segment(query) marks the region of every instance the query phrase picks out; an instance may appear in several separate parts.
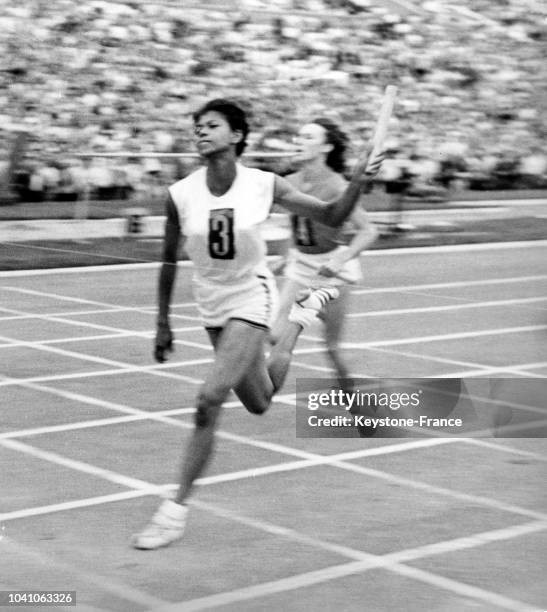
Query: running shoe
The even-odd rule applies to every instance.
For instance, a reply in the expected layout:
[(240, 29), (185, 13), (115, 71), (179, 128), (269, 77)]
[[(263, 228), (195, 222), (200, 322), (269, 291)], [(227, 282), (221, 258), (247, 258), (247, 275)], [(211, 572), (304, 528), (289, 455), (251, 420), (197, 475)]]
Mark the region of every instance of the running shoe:
[(188, 506), (175, 503), (170, 500), (165, 500), (161, 505), (145, 528), (139, 533), (134, 535), (132, 539), (132, 544), (134, 548), (145, 550), (151, 550), (166, 546), (175, 541), (181, 538), (184, 532), (188, 510)]

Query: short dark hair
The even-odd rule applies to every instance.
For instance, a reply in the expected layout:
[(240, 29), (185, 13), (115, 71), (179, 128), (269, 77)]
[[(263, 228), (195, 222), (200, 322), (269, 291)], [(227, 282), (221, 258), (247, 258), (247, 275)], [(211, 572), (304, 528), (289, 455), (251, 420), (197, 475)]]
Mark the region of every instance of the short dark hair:
[(246, 141), (249, 131), (249, 127), (245, 111), (234, 102), (226, 99), (219, 98), (211, 100), (205, 104), (193, 114), (193, 118), (194, 124), (198, 122), (201, 117), (208, 112), (216, 112), (222, 114), (226, 119), (231, 129), (242, 133), (242, 139), (236, 145), (236, 155), (240, 157), (246, 146)]
[(346, 163), (345, 156), (349, 141), (347, 136), (335, 122), (328, 118), (316, 118), (310, 122), (320, 126), (326, 131), (326, 142), (332, 145), (332, 149), (328, 154), (326, 160), (326, 164), (333, 170), (338, 173), (344, 173), (346, 169)]

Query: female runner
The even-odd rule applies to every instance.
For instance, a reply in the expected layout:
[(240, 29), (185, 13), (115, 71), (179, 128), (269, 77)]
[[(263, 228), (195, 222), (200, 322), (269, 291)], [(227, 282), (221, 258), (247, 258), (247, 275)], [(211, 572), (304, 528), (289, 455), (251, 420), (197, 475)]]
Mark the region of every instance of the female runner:
[[(365, 212), (360, 206), (353, 211), (349, 221), (357, 231), (347, 247), (342, 247), (344, 228), (330, 226), (296, 214), (291, 214), (292, 239), (293, 245), (283, 263), (285, 280), (281, 290), (279, 314), (272, 331), (272, 341), (276, 342), (284, 329), (290, 309), (299, 291), (316, 283), (326, 287), (337, 287), (340, 294), (337, 299), (329, 301), (319, 316), (323, 321), (328, 355), (335, 369), (339, 385), (344, 388), (351, 384), (348, 369), (339, 353), (339, 345), (350, 294), (350, 284), (362, 280), (360, 262), (355, 258), (377, 238), (378, 232), (369, 222)], [(331, 119), (319, 118), (303, 126), (299, 132), (297, 140), (298, 151), (295, 160), (301, 167), (286, 179), (302, 192), (327, 201), (340, 197), (348, 185), (342, 174), (345, 169), (345, 154), (347, 146), (347, 137)]]
[(232, 388), (250, 413), (263, 414), (270, 404), (273, 394), (281, 387), (289, 367), (292, 350), (302, 329), (314, 320), (322, 307), (338, 293), (335, 288), (317, 289), (294, 304), (285, 329), (266, 362), (264, 350), (276, 309), (275, 281), (266, 264), (266, 249), (258, 227), (268, 216), (274, 201), (295, 214), (311, 217), (326, 225), (338, 226), (349, 216), (358, 200), (363, 182), (371, 181), (381, 165), (382, 154), (368, 164), (368, 154), (359, 159), (352, 178), (343, 194), (335, 200), (327, 202), (300, 192), (288, 181), (272, 173), (245, 167), (237, 161), (245, 147), (248, 130), (246, 115), (238, 105), (224, 99), (214, 99), (193, 114), (197, 149), (206, 164), (169, 188), (162, 264), (159, 280), (159, 298), (155, 358), (162, 363), (173, 346), (173, 337), (169, 323), (169, 307), (175, 279), (178, 249), (182, 235), (187, 253), (195, 265), (193, 283), (194, 295), (205, 326), (215, 350), (215, 360), (198, 393), (196, 401), (195, 427), (182, 466), (179, 488), (173, 500), (165, 500), (144, 529), (133, 538), (133, 546), (140, 549), (153, 549), (167, 545), (182, 536), (187, 514), (186, 502), (194, 481), (201, 475), (212, 453), (215, 427), (222, 405)]

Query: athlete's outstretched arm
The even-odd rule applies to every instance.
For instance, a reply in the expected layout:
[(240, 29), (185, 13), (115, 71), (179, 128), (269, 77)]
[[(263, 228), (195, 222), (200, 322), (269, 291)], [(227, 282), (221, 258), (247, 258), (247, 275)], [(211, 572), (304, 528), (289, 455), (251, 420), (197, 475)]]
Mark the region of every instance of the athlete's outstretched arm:
[(176, 277), (179, 244), (181, 236), (179, 214), (171, 198), (169, 196), (166, 206), (166, 218), (163, 244), (162, 263), (160, 271), (158, 289), (158, 309), (157, 328), (154, 355), (157, 361), (162, 362), (166, 360), (166, 351), (172, 351), (173, 337), (169, 323), (169, 314), (171, 297)]
[(378, 232), (374, 225), (370, 222), (364, 210), (357, 206), (352, 215), (350, 221), (356, 231), (348, 245), (341, 249), (336, 249), (331, 259), (319, 269), (319, 274), (329, 277), (336, 276), (341, 270), (346, 262), (358, 256), (364, 250), (370, 247), (376, 240), (378, 236)]
[(383, 153), (374, 158), (369, 166), (368, 160), (369, 156), (365, 155), (357, 162), (350, 181), (344, 193), (337, 199), (331, 202), (324, 202), (312, 196), (300, 192), (287, 180), (279, 176), (275, 176), (274, 201), (295, 214), (309, 217), (323, 224), (335, 227), (344, 222), (352, 212), (361, 194), (362, 189), (369, 186), (380, 167), (384, 157)]

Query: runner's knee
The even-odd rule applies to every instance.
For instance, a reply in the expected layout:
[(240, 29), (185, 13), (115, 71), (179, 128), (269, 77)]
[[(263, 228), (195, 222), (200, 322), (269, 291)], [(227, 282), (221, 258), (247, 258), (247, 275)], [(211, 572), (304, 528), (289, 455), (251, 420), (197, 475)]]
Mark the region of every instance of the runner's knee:
[(261, 415), (265, 413), (268, 409), (270, 405), (270, 401), (263, 400), (259, 401), (255, 401), (247, 403), (244, 403), (245, 408), (249, 413), (257, 415)]
[(225, 395), (216, 390), (208, 390), (204, 389), (199, 392), (197, 399), (195, 418), (195, 423), (196, 427), (201, 428), (212, 427), (214, 424), (218, 415), (222, 403)]

